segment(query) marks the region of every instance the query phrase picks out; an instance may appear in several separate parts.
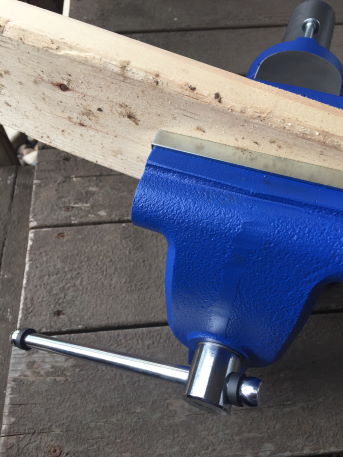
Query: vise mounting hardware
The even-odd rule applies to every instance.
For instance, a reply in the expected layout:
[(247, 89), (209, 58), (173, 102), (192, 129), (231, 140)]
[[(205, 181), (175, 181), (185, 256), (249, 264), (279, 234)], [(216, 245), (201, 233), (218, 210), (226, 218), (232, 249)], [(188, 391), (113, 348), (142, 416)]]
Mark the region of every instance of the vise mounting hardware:
[[(138, 185), (132, 206), (132, 223), (163, 234), (168, 240), (165, 289), (169, 325), (176, 338), (189, 349), (190, 366), (171, 366), (123, 354), (110, 353), (73, 344), (38, 334), (29, 329), (14, 331), (11, 343), (24, 350), (35, 348), (99, 362), (180, 383), (186, 384), (186, 398), (198, 405), (217, 411), (228, 411), (232, 405), (258, 406), (260, 380), (245, 375), (246, 368), (268, 365), (281, 356), (306, 321), (321, 287), (330, 282), (343, 282), (343, 173), (288, 159), (278, 159), (259, 152), (239, 150), (228, 146), (160, 130), (156, 136), (144, 173)], [(265, 50), (251, 65), (248, 77), (319, 101), (343, 110), (343, 66), (328, 49), (334, 27), (334, 14), (330, 6), (320, 0), (306, 0), (295, 9), (287, 29), (284, 42)]]

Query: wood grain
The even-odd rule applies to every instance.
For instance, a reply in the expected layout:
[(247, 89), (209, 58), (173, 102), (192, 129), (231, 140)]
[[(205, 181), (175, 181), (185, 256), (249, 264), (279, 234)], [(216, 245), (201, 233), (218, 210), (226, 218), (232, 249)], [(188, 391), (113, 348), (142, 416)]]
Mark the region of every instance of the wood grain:
[(118, 175), (119, 173), (113, 170), (109, 169), (59, 150), (48, 147), (39, 151), (38, 152), (37, 166), (35, 168), (35, 181), (39, 182), (44, 180), (47, 184), (50, 181), (56, 181), (65, 178), (79, 178), (86, 177)]
[[(12, 201), (15, 182), (16, 172), (16, 167), (11, 166), (9, 167), (0, 167), (0, 211), (1, 216), (0, 219), (0, 260), (2, 257), (3, 250), (5, 239), (6, 239), (7, 229)], [(1, 259), (0, 264), (1, 266)]]
[(46, 150), (39, 153), (38, 164), (35, 172), (34, 191), (30, 219), (30, 228), (64, 226), (128, 221), (131, 217), (131, 204), (137, 183), (136, 179), (120, 174), (114, 173), (107, 169), (103, 168), (56, 150)]
[[(297, 0), (280, 1), (276, 0), (265, 1), (261, 0), (218, 0), (214, 3), (210, 0), (190, 0), (186, 2), (181, 0), (151, 0), (147, 2), (136, 0), (96, 0), (71, 0), (70, 16), (115, 32), (136, 31), (195, 29), (221, 28), (226, 27), (249, 27), (279, 25), (286, 25), (293, 10), (299, 4)], [(338, 0), (329, 0), (328, 3), (335, 9), (337, 22), (343, 23), (343, 9), (342, 2)]]
[(4, 0), (0, 6), (0, 57), (3, 70), (0, 99), (0, 115), (5, 124), (22, 130), (34, 137), (63, 150), (136, 177), (141, 176), (153, 137), (159, 128), (220, 142), (236, 147), (265, 153), (277, 157), (290, 157), (295, 160), (343, 171), (341, 156), (343, 148), (342, 125), (343, 111), (257, 83), (227, 72), (107, 31), (19, 2)]
[[(185, 403), (182, 398), (183, 390), (182, 386), (106, 367), (32, 350), (27, 353), (15, 349), (12, 355), (1, 451), (7, 457), (75, 456), (92, 457), (99, 454), (103, 457), (131, 456), (138, 457), (176, 456), (195, 457), (222, 456), (277, 457), (312, 455), (343, 450), (342, 412), (343, 398), (341, 391), (343, 368), (341, 361), (341, 347), (343, 331), (343, 314), (312, 316), (305, 328), (284, 357), (274, 365), (252, 373), (263, 378), (262, 407), (255, 409), (233, 408), (231, 416), (225, 417), (206, 414)], [(74, 335), (67, 338), (80, 343), (102, 348), (134, 353), (159, 360), (184, 364), (187, 354), (165, 327)]]
[[(2, 265), (4, 261), (4, 252), (10, 219), (12, 202), (16, 175), (16, 167), (0, 167), (0, 286), (1, 286), (2, 269)], [(6, 334), (7, 326), (7, 310), (5, 306), (0, 306), (0, 414), (2, 411), (5, 391), (5, 387), (7, 380), (8, 351), (9, 347)], [(0, 287), (0, 304), (4, 299), (2, 287)]]

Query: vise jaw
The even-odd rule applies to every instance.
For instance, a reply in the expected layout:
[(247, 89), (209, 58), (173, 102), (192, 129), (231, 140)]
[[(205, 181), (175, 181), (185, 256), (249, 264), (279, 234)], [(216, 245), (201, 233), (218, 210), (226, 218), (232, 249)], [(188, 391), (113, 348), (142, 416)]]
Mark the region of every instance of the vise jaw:
[(303, 326), (321, 289), (326, 283), (343, 282), (343, 173), (334, 174), (320, 167), (284, 159), (276, 162), (268, 156), (250, 151), (243, 151), (224, 145), (161, 131), (157, 135), (133, 201), (132, 220), (134, 224), (163, 234), (168, 242), (165, 285), (168, 323), (176, 338), (189, 349), (189, 357), (192, 363), (185, 396), (197, 403), (223, 408), (226, 402), (235, 404), (230, 391), (224, 400), (222, 392), (227, 379), (243, 373), (246, 368), (267, 365), (279, 358)]

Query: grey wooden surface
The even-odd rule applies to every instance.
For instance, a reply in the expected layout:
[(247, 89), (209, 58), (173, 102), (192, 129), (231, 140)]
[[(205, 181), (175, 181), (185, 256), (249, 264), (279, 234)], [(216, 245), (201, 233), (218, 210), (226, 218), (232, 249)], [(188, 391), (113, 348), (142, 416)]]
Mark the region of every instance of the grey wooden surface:
[[(193, 0), (152, 0), (148, 1), (134, 0), (83, 0), (71, 0), (71, 7), (70, 16), (110, 30), (119, 32), (163, 30), (202, 29), (225, 28), (256, 27), (287, 24), (290, 14), (299, 1), (295, 0), (282, 1), (278, 0), (251, 0), (247, 1), (235, 0), (217, 0), (214, 4), (213, 0), (203, 0), (199, 1)], [(343, 3), (339, 0), (327, 0), (335, 9), (338, 24), (343, 22)]]
[[(343, 431), (342, 422), (343, 396), (339, 394), (343, 375), (343, 365), (341, 361), (341, 347), (337, 344), (343, 333), (343, 314), (312, 316), (299, 337), (282, 360), (267, 368), (250, 372), (262, 376), (264, 383), (261, 409), (234, 408), (230, 417), (209, 415), (185, 403), (182, 397), (182, 386), (106, 367), (34, 351), (26, 353), (14, 350), (11, 362), (6, 410), (1, 451), (3, 457), (71, 456), (76, 457), (158, 456), (173, 457), (223, 457), (256, 456), (261, 457), (315, 454), (343, 449)], [(73, 341), (109, 349), (114, 348), (177, 363), (184, 363), (187, 355), (166, 327), (88, 333), (64, 337)]]
[[(12, 351), (0, 452), (2, 457), (58, 457), (119, 456), (123, 457), (192, 456), (274, 457), (319, 455), (343, 450), (342, 366), (341, 355), (343, 328), (343, 285), (331, 285), (322, 293), (313, 315), (293, 345), (280, 361), (255, 373), (264, 378), (263, 405), (260, 409), (235, 409), (230, 417), (207, 416), (183, 402), (181, 387), (136, 375), (43, 353)], [(186, 363), (186, 352), (170, 333), (166, 325), (163, 292), (164, 261), (166, 244), (161, 236), (133, 227), (130, 222), (130, 204), (137, 181), (55, 150), (40, 151), (35, 177), (30, 220), (30, 237), (19, 323), (55, 334), (62, 333), (64, 338), (103, 348), (135, 353), (175, 363)], [(202, 1), (158, 0), (147, 2), (139, 0), (71, 0), (71, 16), (115, 31), (126, 32), (136, 38), (239, 73), (245, 73), (252, 59), (267, 46), (275, 43), (282, 37), (283, 29), (296, 0), (286, 2), (254, 0), (243, 2), (236, 0)], [(343, 27), (337, 27), (334, 48), (342, 58)], [(339, 22), (343, 22), (343, 3), (338, 0), (333, 2)]]
[(2, 276), (6, 241), (8, 233), (8, 227), (10, 222), (11, 210), (15, 185), (16, 171), (16, 167), (0, 167), (0, 413), (2, 412), (7, 378), (8, 352), (9, 352), (8, 343), (8, 339), (6, 342), (6, 333), (8, 320), (6, 307), (2, 302), (4, 299), (2, 283)]
[(34, 195), (30, 219), (30, 228), (65, 226), (126, 221), (130, 219), (130, 210), (133, 194), (138, 182), (133, 178), (126, 176), (92, 163), (82, 160), (60, 151), (53, 149), (48, 149), (41, 152), (40, 160), (37, 165), (35, 176)]
[[(240, 74), (246, 74), (252, 61), (266, 48), (281, 41), (290, 15), (293, 9), (299, 2), (295, 0), (285, 2), (274, 0), (269, 1), (253, 0), (243, 2), (238, 0), (218, 0), (214, 5), (212, 0), (193, 1), (170, 0), (166, 1), (158, 0), (144, 2), (137, 0), (116, 1), (108, 0), (71, 0), (71, 17), (117, 32), (124, 33), (133, 38), (194, 59)], [(334, 32), (331, 49), (339, 58), (343, 60), (343, 26), (338, 24), (343, 24), (343, 2), (336, 0), (327, 2), (335, 8), (337, 25)]]
[(13, 196), (14, 187), (16, 172), (16, 167), (0, 167), (0, 196), (1, 194), (0, 203), (0, 212), (1, 216), (0, 221), (0, 258), (2, 257), (2, 253), (6, 235), (7, 231), (8, 219), (8, 215), (10, 214), (10, 210)]
[(26, 279), (19, 325), (46, 331), (69, 331), (80, 329), (112, 328), (142, 324), (166, 322), (163, 293), (165, 244), (163, 238), (152, 232), (134, 227), (131, 223), (117, 223), (85, 226), (40, 229), (30, 230), (30, 242), (26, 270)]
[(24, 270), (28, 233), (28, 224), (33, 176), (33, 169), (26, 167), (17, 168), (13, 167), (0, 168), (0, 218), (2, 229), (0, 233), (1, 251), (0, 274), (0, 416), (2, 413), (7, 376), (10, 348), (8, 343), (10, 333), (16, 325), (18, 315)]
[[(159, 32), (131, 33), (127, 35), (133, 38), (162, 48), (212, 65), (239, 74), (246, 74), (252, 61), (265, 49), (281, 41), (286, 27), (281, 27), (234, 29), (225, 29)], [(334, 34), (331, 49), (341, 60), (343, 57), (343, 26), (337, 24)], [(265, 1), (265, 6), (269, 3)]]

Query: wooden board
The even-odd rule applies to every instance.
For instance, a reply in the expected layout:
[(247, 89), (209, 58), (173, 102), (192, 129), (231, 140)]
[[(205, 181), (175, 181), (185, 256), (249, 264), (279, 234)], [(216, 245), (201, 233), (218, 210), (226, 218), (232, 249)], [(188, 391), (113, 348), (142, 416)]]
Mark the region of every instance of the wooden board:
[(31, 326), (41, 331), (54, 330), (63, 332), (84, 329), (114, 328), (166, 322), (163, 288), (164, 282), (164, 263), (166, 243), (161, 235), (126, 224), (119, 223), (73, 227), (66, 227), (31, 230), (25, 276), (25, 285), (22, 298), (19, 326)]
[[(111, 0), (71, 0), (70, 16), (116, 32), (137, 31), (195, 29), (206, 29), (234, 27), (249, 27), (277, 25), (286, 25), (293, 10), (299, 4), (299, 0), (290, 0), (286, 1), (271, 0), (267, 2), (262, 0), (247, 0), (243, 2), (239, 0), (218, 0), (214, 3), (210, 0), (190, 0), (186, 1), (178, 0), (151, 0), (146, 2), (138, 0), (115, 1)], [(328, 2), (335, 9), (337, 22), (343, 23), (343, 8), (341, 0), (332, 0)]]
[[(138, 457), (154, 456), (217, 457), (273, 457), (309, 455), (343, 450), (342, 412), (343, 398), (340, 394), (343, 374), (341, 359), (341, 348), (343, 329), (343, 314), (313, 316), (301, 334), (283, 358), (271, 367), (251, 372), (263, 378), (262, 407), (256, 409), (234, 408), (231, 416), (225, 417), (208, 414), (185, 403), (182, 398), (182, 386), (82, 361), (69, 359), (33, 350), (27, 353), (14, 349), (11, 361), (1, 455), (8, 457), (62, 456), (107, 457), (131, 456)], [(133, 353), (174, 363), (186, 363), (186, 353), (165, 327), (73, 335), (68, 339), (93, 346)]]
[[(8, 211), (4, 213), (1, 207), (5, 200), (5, 194), (0, 180), (0, 222), (7, 221), (7, 224), (5, 236), (2, 240), (2, 252), (0, 268), (0, 377), (0, 417), (2, 417), (2, 412), (9, 360), (10, 351), (9, 338), (10, 333), (16, 327), (20, 301), (22, 283), (25, 265), (26, 252), (28, 233), (28, 224), (33, 176), (32, 169), (28, 167), (20, 167), (17, 171), (11, 166), (11, 172), (7, 177), (10, 190), (11, 202)], [(3, 176), (4, 167), (0, 171)]]
[(161, 128), (279, 157), (290, 157), (295, 160), (343, 171), (341, 156), (343, 149), (342, 125), (343, 111), (254, 82), (241, 77), (101, 29), (18, 2), (4, 0), (0, 6), (0, 55), (3, 77), (1, 81), (0, 116), (5, 124), (21, 129), (38, 139), (72, 153), (136, 177), (141, 176), (154, 134)]

